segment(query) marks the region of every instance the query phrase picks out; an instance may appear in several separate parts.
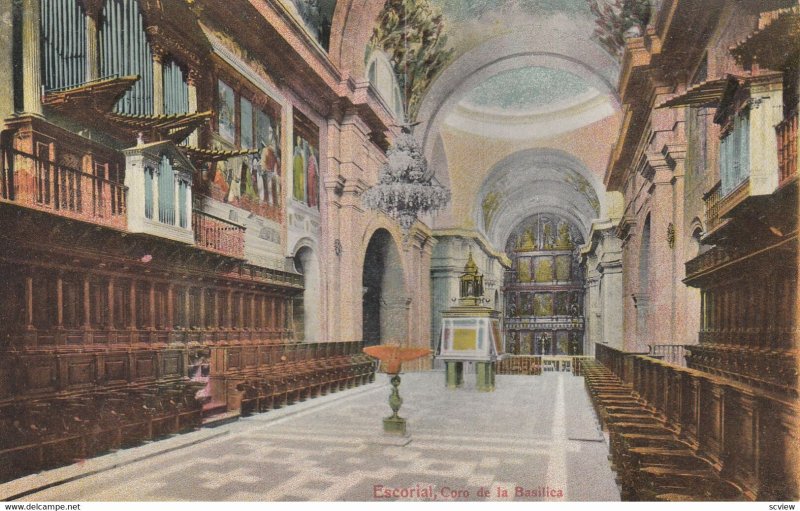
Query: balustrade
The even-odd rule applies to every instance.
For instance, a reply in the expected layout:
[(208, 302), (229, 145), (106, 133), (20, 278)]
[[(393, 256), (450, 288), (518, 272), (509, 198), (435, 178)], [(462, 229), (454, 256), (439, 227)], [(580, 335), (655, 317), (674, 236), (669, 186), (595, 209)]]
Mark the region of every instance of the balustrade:
[(245, 228), (231, 222), (213, 216), (198, 210), (193, 210), (192, 219), (192, 227), (194, 232), (196, 246), (225, 255), (244, 259), (244, 238)]
[(0, 200), (11, 202), (31, 208), (49, 212), (61, 216), (121, 229), (126, 228), (126, 195), (127, 189), (123, 184), (106, 179), (13, 149), (5, 149), (3, 153), (0, 177)]
[(788, 117), (775, 127), (776, 131), (778, 147), (779, 175), (779, 182), (781, 186), (797, 174), (798, 140), (797, 141), (798, 119), (798, 113), (796, 110)]
[(662, 360), (670, 364), (682, 367), (686, 367), (686, 348), (682, 345), (651, 345), (649, 356)]
[(706, 215), (707, 231), (710, 232), (719, 226), (721, 222), (719, 213), (720, 191), (721, 182), (717, 182), (711, 190), (704, 196)]

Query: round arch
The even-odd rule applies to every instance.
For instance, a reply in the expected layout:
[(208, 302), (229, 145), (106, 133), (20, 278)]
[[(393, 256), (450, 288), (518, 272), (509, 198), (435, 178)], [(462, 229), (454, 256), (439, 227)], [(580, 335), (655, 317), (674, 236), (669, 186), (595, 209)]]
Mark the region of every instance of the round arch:
[(385, 0), (338, 0), (333, 17), (328, 55), (336, 66), (343, 71), (354, 77), (366, 77), (366, 63), (364, 59), (365, 49), (372, 35), (376, 21), (385, 4)]
[(409, 300), (406, 288), (406, 277), (399, 244), (388, 229), (380, 227), (371, 231), (365, 247), (362, 272), (362, 339), (367, 346), (390, 342), (399, 343), (406, 341), (408, 337), (408, 328)]
[[(600, 179), (577, 158), (563, 151), (554, 149), (528, 149), (511, 154), (496, 164), (489, 172), (476, 197), (473, 212), (474, 221), (495, 246), (503, 247), (514, 226), (532, 214), (553, 212), (567, 218), (580, 228), (582, 236), (587, 239), (592, 220), (606, 215), (605, 196)], [(484, 206), (491, 194), (496, 205), (491, 213), (490, 222), (486, 217), (489, 212)]]
[[(426, 156), (430, 157), (435, 137), (446, 117), (468, 92), (488, 78), (508, 70), (532, 66), (548, 67), (569, 72), (583, 79), (599, 91), (611, 97), (615, 110), (619, 109), (620, 103), (615, 84), (617, 80), (619, 65), (604, 49), (586, 38), (555, 27), (544, 26), (539, 30), (511, 34), (494, 38), (467, 52), (449, 65), (436, 79), (422, 102), (418, 118), (421, 123), (416, 130), (425, 150)], [(544, 47), (548, 51), (536, 51)]]
[(303, 331), (303, 340), (311, 342), (319, 341), (321, 337), (321, 315), (322, 311), (321, 296), (321, 275), (319, 253), (316, 242), (308, 237), (299, 239), (292, 252), (295, 270), (304, 276), (304, 287), (303, 294), (297, 297), (294, 306), (294, 326), (295, 332)]

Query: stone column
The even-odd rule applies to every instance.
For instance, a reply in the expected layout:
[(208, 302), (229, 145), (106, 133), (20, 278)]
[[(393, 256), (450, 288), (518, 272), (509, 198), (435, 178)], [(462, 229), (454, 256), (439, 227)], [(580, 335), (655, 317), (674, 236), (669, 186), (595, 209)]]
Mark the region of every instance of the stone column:
[(491, 392), (495, 390), (494, 377), (494, 363), (490, 362), (475, 362), (476, 370), (476, 387), (479, 392)]
[(98, 15), (94, 14), (87, 14), (85, 18), (86, 20), (86, 80), (91, 81), (100, 78), (100, 73), (99, 66), (100, 58), (98, 44)]
[[(187, 76), (188, 98), (188, 108), (190, 113), (198, 112), (198, 104), (197, 83), (199, 76), (198, 70), (190, 69)], [(199, 147), (199, 129), (195, 129), (189, 136), (188, 141), (188, 145), (194, 147)]]
[(650, 220), (649, 283), (649, 302), (647, 324), (647, 344), (674, 344), (675, 330), (679, 327), (673, 322), (675, 303), (675, 289), (674, 252), (668, 240), (671, 224), (674, 231), (674, 205), (673, 172), (668, 161), (661, 153), (648, 153), (647, 159), (654, 172), (654, 190), (652, 194)]
[[(338, 151), (338, 159), (333, 166), (340, 171), (334, 178), (332, 169), (326, 180), (326, 188), (333, 187), (334, 203), (331, 207), (329, 225), (336, 238), (326, 245), (330, 258), (320, 258), (329, 264), (326, 275), (327, 279), (325, 290), (329, 296), (326, 301), (329, 305), (328, 318), (338, 333), (328, 333), (338, 341), (356, 341), (362, 339), (363, 289), (363, 257), (370, 234), (364, 232), (367, 227), (368, 215), (376, 215), (363, 209), (361, 195), (377, 177), (377, 162), (371, 159), (371, 145), (368, 138), (370, 130), (354, 110), (342, 114), (342, 122), (332, 129), (330, 122), (328, 127), (338, 139), (338, 145), (328, 149)], [(336, 246), (341, 247), (340, 251), (334, 250)]]
[(446, 368), (446, 387), (453, 389), (463, 386), (463, 362), (451, 361), (445, 362)]
[(672, 322), (674, 326), (673, 343), (678, 344), (688, 343), (697, 338), (698, 325), (688, 319), (697, 317), (697, 313), (691, 313), (688, 309), (690, 303), (689, 296), (689, 291), (682, 281), (685, 277), (686, 247), (690, 233), (686, 233), (686, 226), (689, 219), (685, 219), (685, 184), (684, 180), (686, 148), (686, 144), (672, 144), (667, 146), (666, 159), (672, 170), (673, 204), (673, 216), (672, 223), (673, 227), (672, 266), (673, 271), (672, 292), (674, 302)]
[(613, 264), (609, 264), (603, 268), (602, 284), (602, 295), (600, 299), (602, 303), (602, 314), (603, 318), (602, 327), (602, 336), (604, 340), (614, 347), (621, 349), (622, 347), (623, 323), (624, 319), (623, 306), (623, 269), (621, 260), (617, 260)]
[[(14, 77), (14, 73), (10, 72), (0, 73), (0, 90), (4, 91), (0, 96), (0, 118), (4, 119), (11, 116), (14, 112)], [(6, 26), (3, 30), (0, 30), (0, 69), (10, 70), (13, 69), (13, 31), (10, 26)], [(13, 20), (14, 0), (0, 0), (0, 19)]]
[(25, 113), (41, 116), (43, 112), (41, 99), (42, 93), (40, 25), (40, 0), (22, 0), (22, 55), (23, 109)]
[(164, 115), (164, 99), (163, 76), (163, 65), (166, 55), (164, 51), (154, 46), (152, 48), (153, 70), (153, 111), (154, 115)]

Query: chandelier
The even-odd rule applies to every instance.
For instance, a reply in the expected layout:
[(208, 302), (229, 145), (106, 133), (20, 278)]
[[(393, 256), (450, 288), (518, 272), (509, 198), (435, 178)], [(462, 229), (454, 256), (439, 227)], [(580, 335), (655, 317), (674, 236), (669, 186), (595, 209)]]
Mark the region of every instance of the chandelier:
[(409, 126), (403, 126), (401, 133), (387, 152), (387, 161), (381, 169), (378, 183), (364, 193), (362, 199), (365, 206), (374, 210), (381, 210), (399, 223), (406, 233), (420, 216), (442, 209), (450, 200), (450, 191), (434, 182), (427, 171), (427, 162), (416, 139), (412, 134)]

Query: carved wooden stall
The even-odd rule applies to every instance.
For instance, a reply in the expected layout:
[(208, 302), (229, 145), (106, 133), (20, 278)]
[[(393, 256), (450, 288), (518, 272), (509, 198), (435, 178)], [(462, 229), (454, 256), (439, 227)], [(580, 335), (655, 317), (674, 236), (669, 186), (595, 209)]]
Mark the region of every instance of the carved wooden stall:
[[(648, 416), (646, 422), (655, 426), (608, 427), (612, 435), (635, 434), (629, 443), (623, 435), (612, 441), (612, 453), (616, 460), (624, 460), (647, 452), (632, 450), (636, 445), (668, 450), (678, 445), (693, 461), (686, 461), (676, 458), (654, 462), (649, 465), (680, 471), (688, 469), (697, 463), (738, 487), (742, 493), (736, 498), (764, 500), (792, 500), (797, 498), (797, 481), (793, 467), (800, 451), (799, 409), (796, 400), (701, 371), (671, 365), (642, 354), (627, 353), (599, 344), (596, 348), (596, 359), (606, 371), (604, 381), (614, 387), (601, 387), (597, 374), (605, 374), (595, 366), (587, 374), (587, 382), (600, 415), (607, 424), (617, 421), (633, 419), (631, 413)], [(620, 478), (630, 484), (632, 493), (647, 491), (645, 487), (635, 484), (633, 473), (625, 472), (630, 467), (623, 467)], [(651, 498), (657, 496), (651, 492), (646, 495)], [(615, 461), (617, 468), (622, 466), (620, 461)]]
[[(281, 231), (285, 224), (277, 155), (285, 138), (278, 108), (252, 81), (253, 71), (234, 70), (217, 58), (189, 3), (142, 0), (36, 0), (25, 3), (26, 14), (13, 19), (26, 34), (15, 71), (15, 115), (2, 123), (0, 149), (0, 481), (199, 427), (214, 413), (236, 415), (269, 409), (371, 381), (375, 370), (358, 343), (303, 344), (295, 342), (291, 322), (293, 297), (304, 290), (303, 276), (285, 270)], [(243, 173), (234, 192), (244, 189), (248, 200), (229, 201), (235, 194), (214, 199), (209, 183), (218, 165), (235, 158)], [(217, 77), (237, 84), (235, 109), (224, 114)], [(253, 226), (271, 222), (272, 237), (247, 236), (244, 216)], [(265, 188), (256, 171), (256, 148), (274, 177)], [(272, 242), (271, 260), (247, 245), (254, 243)], [(228, 145), (217, 147), (223, 127), (233, 129)], [(231, 176), (233, 165), (220, 165)]]

